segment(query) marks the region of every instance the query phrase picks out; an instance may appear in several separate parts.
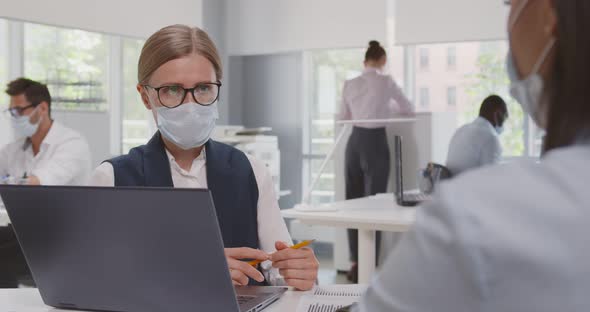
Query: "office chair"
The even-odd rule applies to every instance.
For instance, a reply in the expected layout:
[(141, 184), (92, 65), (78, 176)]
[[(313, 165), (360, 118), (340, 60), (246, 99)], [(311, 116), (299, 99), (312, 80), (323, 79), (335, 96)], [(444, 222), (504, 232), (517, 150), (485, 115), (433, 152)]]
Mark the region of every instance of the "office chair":
[(430, 194), (434, 193), (437, 184), (442, 181), (447, 180), (452, 178), (452, 174), (448, 168), (440, 164), (430, 162), (422, 172), (420, 177), (419, 186), (421, 191), (426, 194)]

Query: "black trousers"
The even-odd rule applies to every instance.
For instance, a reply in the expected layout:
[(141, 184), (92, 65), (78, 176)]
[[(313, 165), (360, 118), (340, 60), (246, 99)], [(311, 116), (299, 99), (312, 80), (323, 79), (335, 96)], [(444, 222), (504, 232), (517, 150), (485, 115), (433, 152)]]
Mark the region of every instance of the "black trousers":
[[(370, 129), (354, 127), (346, 148), (345, 158), (346, 168), (346, 199), (355, 199), (374, 195), (386, 192), (390, 170), (390, 155), (385, 128)], [(349, 229), (348, 234), (350, 253), (350, 259), (353, 263), (358, 261), (358, 231)], [(381, 233), (377, 231), (377, 252), (376, 257), (378, 260), (380, 248)]]
[(16, 236), (11, 226), (0, 227), (0, 288), (17, 288), (21, 280), (31, 281), (32, 279), (26, 261), (16, 237)]

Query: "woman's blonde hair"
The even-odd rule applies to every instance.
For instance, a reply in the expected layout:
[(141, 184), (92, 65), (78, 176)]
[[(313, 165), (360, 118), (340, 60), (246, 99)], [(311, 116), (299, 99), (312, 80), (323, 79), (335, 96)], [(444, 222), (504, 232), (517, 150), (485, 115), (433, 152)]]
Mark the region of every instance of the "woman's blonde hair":
[(191, 27), (184, 25), (173, 25), (164, 28), (153, 34), (146, 42), (142, 49), (138, 65), (138, 80), (140, 84), (146, 84), (156, 70), (166, 62), (184, 57), (194, 53), (203, 56), (213, 64), (217, 76), (217, 80), (221, 81), (223, 73), (221, 60), (217, 48), (206, 32), (196, 27)]

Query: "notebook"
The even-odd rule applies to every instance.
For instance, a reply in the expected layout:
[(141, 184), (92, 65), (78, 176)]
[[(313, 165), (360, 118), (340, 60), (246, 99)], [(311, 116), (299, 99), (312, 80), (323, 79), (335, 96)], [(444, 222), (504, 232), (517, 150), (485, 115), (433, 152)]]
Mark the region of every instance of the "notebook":
[(302, 297), (298, 306), (297, 312), (335, 312), (339, 309), (346, 307), (358, 302), (363, 294), (367, 289), (367, 285), (332, 285), (330, 286), (318, 286), (310, 293)]

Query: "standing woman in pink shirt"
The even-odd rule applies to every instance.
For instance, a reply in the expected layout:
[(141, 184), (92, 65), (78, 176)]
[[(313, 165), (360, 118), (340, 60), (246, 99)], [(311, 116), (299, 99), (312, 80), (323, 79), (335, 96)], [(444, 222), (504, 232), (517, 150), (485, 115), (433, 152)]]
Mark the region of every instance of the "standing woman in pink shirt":
[[(414, 114), (414, 108), (392, 77), (381, 73), (387, 62), (387, 55), (385, 49), (376, 41), (371, 41), (365, 55), (364, 70), (360, 76), (345, 82), (342, 97), (342, 105), (339, 120), (364, 120), (387, 119), (402, 115), (410, 115)], [(390, 155), (388, 147), (386, 131), (386, 124), (372, 123), (360, 123), (354, 125), (353, 130), (346, 149), (346, 199), (355, 199), (386, 192), (390, 169)], [(351, 259), (353, 264), (348, 276), (349, 280), (357, 283), (358, 239), (357, 230), (348, 230)], [(377, 233), (377, 248), (380, 243), (380, 233)]]

